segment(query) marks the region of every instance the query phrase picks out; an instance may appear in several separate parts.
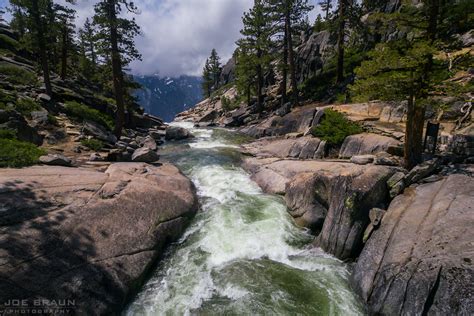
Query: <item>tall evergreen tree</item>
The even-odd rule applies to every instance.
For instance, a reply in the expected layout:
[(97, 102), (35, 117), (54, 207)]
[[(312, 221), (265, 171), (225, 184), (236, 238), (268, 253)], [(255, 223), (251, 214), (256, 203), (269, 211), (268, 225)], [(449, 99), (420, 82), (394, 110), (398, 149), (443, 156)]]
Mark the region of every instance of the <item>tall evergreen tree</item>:
[(94, 22), (98, 29), (98, 38), (102, 52), (106, 58), (109, 56), (112, 70), (112, 77), (116, 103), (117, 108), (116, 113), (115, 129), (114, 133), (119, 138), (121, 135), (125, 117), (125, 93), (123, 67), (127, 65), (134, 59), (142, 59), (135, 46), (134, 37), (139, 34), (140, 30), (134, 19), (129, 20), (120, 15), (124, 7), (131, 12), (137, 12), (137, 9), (133, 2), (126, 0), (103, 0), (95, 5), (95, 9)]
[(333, 6), (332, 4), (332, 0), (324, 0), (319, 2), (318, 3), (318, 4), (321, 8), (323, 11), (325, 15), (325, 20), (328, 21), (330, 17), (330, 12)]
[(336, 79), (336, 83), (342, 83), (344, 80), (344, 46), (346, 26), (346, 12), (348, 5), (348, 0), (339, 0), (338, 6), (337, 27), (337, 45), (336, 43), (337, 51), (337, 60)]
[(286, 83), (287, 71), (289, 71), (292, 90), (293, 101), (294, 105), (298, 103), (298, 90), (296, 74), (294, 43), (294, 35), (302, 30), (309, 28), (309, 24), (307, 21), (307, 17), (308, 13), (313, 7), (309, 5), (307, 0), (286, 0), (282, 1), (278, 0), (267, 0), (267, 4), (266, 8), (270, 13), (273, 24), (273, 35), (280, 34), (280, 37), (283, 41), (281, 64), (283, 78), (282, 89), (282, 94), (283, 102), (286, 102)]
[(96, 32), (94, 26), (90, 21), (89, 18), (86, 18), (82, 31), (81, 37), (84, 41), (86, 54), (90, 59), (94, 68), (97, 64), (97, 54), (95, 44), (96, 36)]
[(212, 77), (213, 90), (217, 90), (219, 88), (219, 84), (221, 72), (222, 70), (220, 62), (220, 58), (217, 53), (216, 49), (212, 49), (211, 54), (208, 60), (209, 62), (209, 68), (211, 79)]
[(252, 92), (252, 88), (255, 84), (255, 81), (257, 76), (256, 71), (256, 67), (255, 63), (256, 59), (250, 53), (249, 49), (245, 44), (238, 42), (238, 47), (235, 53), (236, 63), (235, 71), (236, 77), (236, 84), (239, 94), (246, 96), (247, 104), (250, 105), (251, 101)]
[(56, 22), (60, 31), (60, 40), (61, 60), (60, 75), (62, 80), (66, 79), (68, 64), (68, 60), (71, 54), (73, 49), (75, 49), (74, 41), (75, 27), (74, 20), (75, 22), (75, 15), (76, 11), (72, 9), (65, 6), (56, 4), (54, 10), (56, 13)]
[(270, 17), (265, 7), (263, 0), (254, 0), (254, 6), (248, 12), (244, 13), (243, 20), (244, 25), (241, 34), (245, 37), (238, 42), (239, 47), (249, 54), (246, 56), (251, 56), (251, 62), (255, 67), (256, 83), (257, 105), (256, 109), (259, 114), (263, 111), (263, 100), (264, 72), (268, 67), (271, 59), (269, 51), (271, 46), (270, 37), (272, 32), (271, 27), (271, 22)]
[(43, 76), (46, 92), (48, 95), (52, 96), (52, 89), (50, 77), (50, 67), (48, 61), (48, 57), (46, 45), (46, 39), (45, 32), (47, 24), (45, 17), (47, 11), (51, 4), (51, 0), (11, 0), (10, 2), (21, 14), (17, 15), (24, 17), (26, 26), (33, 35), (35, 44), (33, 46), (39, 58)]
[(202, 78), (202, 82), (201, 84), (202, 86), (203, 93), (208, 99), (211, 95), (213, 84), (213, 78), (210, 65), (209, 58), (207, 58), (203, 69)]
[(407, 168), (412, 168), (422, 160), (422, 141), (425, 113), (430, 94), (440, 82), (442, 76), (437, 75), (438, 70), (433, 57), (436, 52), (436, 46), (442, 44), (438, 41), (440, 32), (439, 23), (443, 20), (440, 15), (446, 8), (437, 0), (426, 0), (421, 7), (406, 2), (399, 12), (392, 14), (384, 14), (382, 17), (387, 24), (393, 26), (394, 22), (400, 34), (406, 34), (397, 39), (379, 44), (370, 54), (370, 59), (362, 63), (361, 67), (356, 70), (357, 80), (351, 89), (360, 99), (407, 100), (407, 118), (405, 136), (405, 164)]

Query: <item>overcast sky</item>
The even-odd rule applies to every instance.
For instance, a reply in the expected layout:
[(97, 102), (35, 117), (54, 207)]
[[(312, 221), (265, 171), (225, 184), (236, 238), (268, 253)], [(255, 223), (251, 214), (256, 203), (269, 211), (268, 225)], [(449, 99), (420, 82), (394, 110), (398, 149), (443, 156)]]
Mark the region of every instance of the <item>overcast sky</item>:
[[(142, 35), (136, 38), (137, 46), (143, 57), (143, 61), (131, 63), (131, 69), (134, 74), (148, 75), (157, 73), (163, 76), (200, 75), (202, 67), (212, 48), (216, 48), (224, 64), (230, 58), (235, 48), (235, 42), (240, 36), (239, 32), (242, 27), (241, 15), (252, 6), (253, 0), (134, 0), (140, 10), (140, 14), (136, 15), (136, 19), (142, 30)], [(77, 0), (75, 7), (78, 15), (77, 24), (81, 25), (85, 19), (93, 15), (93, 6), (98, 0)], [(316, 8), (310, 15), (310, 22), (314, 21), (316, 14)], [(8, 0), (0, 0), (0, 8), (8, 4)], [(317, 0), (310, 0), (314, 5)]]

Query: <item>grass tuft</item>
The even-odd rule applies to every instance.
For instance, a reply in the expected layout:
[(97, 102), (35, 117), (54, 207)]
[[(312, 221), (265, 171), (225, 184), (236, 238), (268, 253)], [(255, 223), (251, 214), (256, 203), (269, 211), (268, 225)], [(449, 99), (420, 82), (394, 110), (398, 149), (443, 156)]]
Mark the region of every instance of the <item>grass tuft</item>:
[(75, 101), (66, 101), (65, 106), (66, 114), (77, 120), (88, 120), (93, 121), (111, 130), (115, 129), (114, 128), (114, 124), (113, 120), (110, 116), (99, 111), (91, 108), (86, 105), (79, 103)]

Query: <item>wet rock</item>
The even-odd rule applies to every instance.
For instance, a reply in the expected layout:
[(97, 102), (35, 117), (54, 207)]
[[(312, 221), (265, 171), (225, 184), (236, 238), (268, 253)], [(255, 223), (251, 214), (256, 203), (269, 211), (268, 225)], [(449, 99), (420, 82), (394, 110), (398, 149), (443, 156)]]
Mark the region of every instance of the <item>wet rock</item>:
[(149, 133), (150, 136), (156, 140), (160, 140), (160, 139), (165, 137), (166, 133), (166, 131), (164, 130), (150, 130)]
[(474, 178), (464, 175), (456, 174), (436, 182), (408, 188), (403, 195), (396, 197), (392, 202), (382, 221), (380, 228), (372, 233), (354, 268), (353, 284), (367, 304), (370, 314), (397, 315), (470, 315), (474, 313), (474, 272), (472, 266), (474, 258), (472, 247), (474, 236), (472, 228), (474, 224)]
[(331, 197), (328, 212), (321, 233), (318, 237), (316, 244), (326, 251), (343, 260), (356, 258), (362, 249), (363, 245), (363, 235), (366, 228), (369, 224), (369, 210), (375, 207), (381, 208), (385, 208), (389, 200), (388, 189), (386, 183), (387, 179), (393, 174), (393, 170), (387, 167), (377, 166), (371, 166), (370, 168), (349, 176), (339, 176), (331, 184)]
[(376, 154), (380, 152), (387, 151), (389, 146), (395, 146), (401, 143), (400, 142), (390, 137), (383, 136), (376, 134), (364, 133), (350, 136), (346, 138), (342, 146), (338, 157), (342, 158), (347, 159), (353, 156), (358, 155)]
[(143, 148), (136, 149), (133, 154), (131, 158), (132, 161), (137, 162), (144, 162), (151, 163), (156, 161), (159, 160), (159, 155), (153, 150), (147, 147), (141, 147)]
[(47, 154), (49, 155), (42, 156), (39, 158), (39, 162), (46, 165), (57, 166), (71, 166), (72, 163), (71, 159), (68, 158), (63, 155), (59, 154)]
[(191, 134), (187, 129), (181, 127), (173, 126), (171, 126), (166, 129), (165, 139), (168, 140), (179, 140), (186, 139), (193, 136)]
[(290, 213), (298, 225), (311, 229), (314, 234), (319, 234), (317, 244), (326, 251), (342, 259), (355, 258), (361, 250), (363, 243), (363, 234), (370, 221), (369, 216), (369, 209), (376, 207), (384, 208), (388, 202), (388, 189), (386, 182), (395, 171), (390, 167), (370, 165), (363, 166), (347, 163), (341, 163), (326, 161), (310, 161), (284, 160), (277, 158), (260, 159), (256, 158), (246, 158), (243, 167), (252, 175), (252, 179), (258, 183), (265, 192), (283, 194)]
[(88, 169), (41, 166), (19, 169), (5, 169), (0, 171), (0, 204), (2, 208), (0, 219), (0, 250), (2, 261), (0, 272), (0, 301), (4, 302), (10, 299), (28, 300), (32, 307), (35, 299), (60, 300), (64, 299), (75, 300), (74, 314), (85, 315), (116, 315), (122, 312), (125, 304), (137, 291), (168, 244), (178, 239), (197, 210), (196, 194), (192, 183), (173, 166), (168, 164), (158, 167), (140, 163), (118, 163), (110, 166), (104, 173)]

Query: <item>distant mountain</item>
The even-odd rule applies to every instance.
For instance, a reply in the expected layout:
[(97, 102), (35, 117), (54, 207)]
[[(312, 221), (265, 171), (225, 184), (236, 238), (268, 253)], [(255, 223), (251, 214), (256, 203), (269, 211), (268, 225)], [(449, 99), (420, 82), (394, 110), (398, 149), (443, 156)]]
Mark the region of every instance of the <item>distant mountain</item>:
[(136, 95), (139, 99), (139, 103), (145, 110), (145, 112), (161, 117), (168, 122), (173, 121), (175, 115), (193, 106), (197, 103), (202, 100), (201, 82), (201, 78), (190, 76), (181, 76), (177, 78), (163, 77), (156, 75), (150, 76), (135, 76), (134, 79), (143, 86), (143, 89), (136, 92)]

